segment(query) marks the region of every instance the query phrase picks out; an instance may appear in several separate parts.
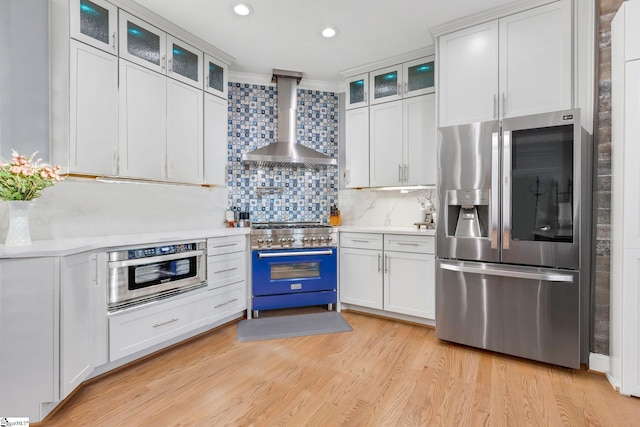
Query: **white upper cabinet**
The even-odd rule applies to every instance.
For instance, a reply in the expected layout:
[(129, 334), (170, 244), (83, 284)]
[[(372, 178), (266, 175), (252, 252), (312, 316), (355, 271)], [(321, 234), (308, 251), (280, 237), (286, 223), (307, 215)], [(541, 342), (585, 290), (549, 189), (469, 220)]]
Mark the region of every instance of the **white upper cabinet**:
[(368, 100), (369, 80), (369, 72), (355, 76), (346, 79), (346, 95), (345, 110), (369, 106)]
[(426, 58), (422, 58), (409, 62), (403, 63), (403, 97), (416, 96), (435, 92), (435, 56), (431, 56)]
[(70, 40), (70, 105), (69, 148), (69, 171), (73, 173), (100, 175), (115, 175), (117, 171), (118, 111), (118, 58), (110, 54), (74, 40)]
[(167, 97), (166, 142), (166, 177), (167, 181), (201, 184), (203, 180), (203, 91), (171, 79), (167, 79), (166, 84)]
[(202, 89), (204, 80), (202, 67), (203, 59), (203, 53), (186, 43), (170, 35), (167, 35), (167, 73), (169, 77), (198, 88)]
[(500, 113), (503, 118), (572, 108), (572, 49), (571, 44), (572, 36), (571, 1), (561, 1), (500, 19), (500, 70)]
[(439, 38), (439, 58), (438, 65), (439, 87), (439, 121), (441, 126), (489, 120), (497, 118), (498, 72), (498, 22), (494, 21), (456, 32), (444, 35)]
[(402, 150), (403, 140), (403, 109), (402, 100), (370, 107), (370, 185), (371, 187), (402, 185), (406, 173)]
[(403, 157), (406, 168), (404, 175), (404, 185), (436, 184), (437, 167), (436, 144), (436, 109), (435, 94), (431, 94), (408, 98), (403, 100)]
[(204, 181), (206, 184), (225, 185), (227, 181), (228, 147), (228, 100), (209, 94), (204, 94)]
[(207, 92), (227, 100), (228, 96), (228, 65), (212, 56), (205, 53), (204, 56), (204, 73), (205, 78), (204, 83), (204, 90)]
[(345, 131), (346, 135), (345, 158), (344, 182), (347, 188), (369, 187), (369, 107), (354, 109), (345, 111)]
[(572, 25), (571, 0), (562, 0), (469, 28), (440, 36), (438, 40), (439, 56), (439, 125), (444, 126), (552, 111), (572, 107)]
[(119, 30), (120, 35), (120, 49), (119, 53), (120, 57), (126, 59), (131, 62), (160, 73), (165, 74), (167, 65), (167, 50), (166, 33), (142, 20), (121, 10)]
[(120, 118), (119, 157), (119, 175), (125, 177), (142, 178), (160, 180), (165, 179), (167, 106), (166, 97), (166, 77), (145, 68), (124, 60), (120, 59), (120, 91), (119, 114)]
[(71, 37), (97, 48), (115, 55), (118, 53), (117, 34), (117, 7), (109, 2), (102, 0), (70, 0), (70, 25)]
[(435, 184), (436, 178), (436, 150), (435, 103), (435, 94), (428, 94), (370, 107), (370, 183), (371, 187), (409, 185)]
[(369, 87), (370, 101), (370, 105), (372, 105), (401, 99), (403, 94), (403, 84), (402, 80), (403, 74), (403, 69), (402, 64), (380, 69), (370, 73)]

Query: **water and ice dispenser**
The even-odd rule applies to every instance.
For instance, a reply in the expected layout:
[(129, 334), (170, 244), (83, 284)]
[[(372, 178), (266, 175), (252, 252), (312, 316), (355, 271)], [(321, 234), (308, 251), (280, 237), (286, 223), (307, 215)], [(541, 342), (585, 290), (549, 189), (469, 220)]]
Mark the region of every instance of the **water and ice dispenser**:
[(483, 238), (489, 237), (489, 222), (490, 190), (476, 189), (469, 190), (450, 190), (446, 192), (446, 226), (447, 236), (458, 237)]

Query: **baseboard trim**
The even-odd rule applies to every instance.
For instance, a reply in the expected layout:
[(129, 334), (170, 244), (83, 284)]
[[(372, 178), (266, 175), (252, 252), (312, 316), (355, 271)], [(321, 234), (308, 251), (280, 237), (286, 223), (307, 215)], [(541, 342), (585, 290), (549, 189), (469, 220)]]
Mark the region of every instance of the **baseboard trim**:
[(588, 367), (589, 371), (601, 373), (606, 374), (609, 370), (609, 356), (595, 353), (589, 353), (589, 360)]

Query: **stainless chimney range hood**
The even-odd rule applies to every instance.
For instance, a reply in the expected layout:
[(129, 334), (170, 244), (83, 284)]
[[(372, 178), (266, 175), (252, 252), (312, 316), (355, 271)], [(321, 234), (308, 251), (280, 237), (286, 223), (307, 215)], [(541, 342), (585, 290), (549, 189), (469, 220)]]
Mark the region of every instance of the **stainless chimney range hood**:
[(277, 88), (278, 120), (277, 141), (264, 147), (243, 154), (241, 159), (245, 162), (253, 162), (261, 164), (325, 165), (337, 165), (337, 159), (333, 158), (297, 143), (296, 142), (297, 102), (296, 87), (302, 77), (302, 73), (298, 72), (273, 69), (272, 82), (276, 82)]

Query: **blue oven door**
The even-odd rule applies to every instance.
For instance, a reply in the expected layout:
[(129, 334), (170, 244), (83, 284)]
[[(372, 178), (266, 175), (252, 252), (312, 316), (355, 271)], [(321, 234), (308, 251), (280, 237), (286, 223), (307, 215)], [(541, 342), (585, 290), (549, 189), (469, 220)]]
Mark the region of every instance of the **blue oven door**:
[(333, 248), (322, 248), (320, 249), (291, 249), (254, 251), (252, 255), (252, 282), (253, 310), (261, 310), (337, 303), (337, 250)]

